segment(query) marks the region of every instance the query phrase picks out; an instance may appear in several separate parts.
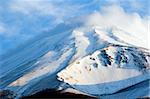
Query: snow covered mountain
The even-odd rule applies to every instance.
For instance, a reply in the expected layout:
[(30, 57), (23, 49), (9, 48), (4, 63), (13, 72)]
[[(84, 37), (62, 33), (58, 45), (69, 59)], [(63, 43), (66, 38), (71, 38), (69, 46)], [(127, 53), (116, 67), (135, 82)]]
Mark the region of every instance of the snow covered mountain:
[[(49, 31), (43, 35), (40, 35), (34, 39), (21, 46), (7, 55), (3, 56), (0, 62), (0, 82), (1, 80), (0, 89), (3, 90), (10, 90), (16, 93), (18, 97), (30, 95), (39, 91), (43, 90), (47, 88), (64, 89), (66, 88), (66, 83), (70, 85), (70, 87), (88, 94), (93, 95), (109, 94), (125, 88), (138, 83), (147, 79), (149, 79), (150, 53), (145, 44), (134, 36), (116, 27), (108, 28), (103, 28), (98, 26), (90, 27), (78, 27), (78, 25), (72, 26), (73, 25), (60, 24), (53, 29)], [(59, 76), (59, 80), (57, 79), (57, 75)], [(58, 81), (62, 79), (64, 81)]]
[(128, 87), (150, 78), (149, 75), (150, 71), (149, 73), (150, 65), (149, 67), (150, 61), (150, 55), (148, 52), (143, 49), (139, 49), (132, 47), (116, 45), (109, 45), (109, 46), (103, 49), (95, 51), (94, 53), (76, 61), (71, 64), (65, 69), (58, 73), (59, 79), (60, 80), (65, 82), (69, 84), (74, 87), (74, 88), (89, 94), (95, 95), (110, 94), (114, 93), (120, 90)]

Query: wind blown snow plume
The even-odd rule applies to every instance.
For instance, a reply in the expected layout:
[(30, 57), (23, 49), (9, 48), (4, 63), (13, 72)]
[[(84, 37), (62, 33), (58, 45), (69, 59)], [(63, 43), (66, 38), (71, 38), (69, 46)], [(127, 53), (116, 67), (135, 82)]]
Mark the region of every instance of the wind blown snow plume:
[[(126, 12), (119, 6), (113, 5), (115, 6), (104, 7), (101, 11), (97, 11), (92, 14), (91, 15), (87, 17), (85, 24), (85, 25), (92, 26), (99, 26), (108, 29), (108, 30), (114, 27), (116, 27), (122, 30), (128, 32), (126, 33), (130, 33), (130, 35), (135, 37), (139, 41), (136, 41), (135, 45), (143, 47), (148, 48), (150, 49), (150, 45), (149, 47), (148, 43), (150, 39), (150, 33), (148, 29), (149, 28), (149, 23), (150, 21), (146, 18), (142, 18), (136, 13), (132, 13), (130, 14)], [(132, 41), (129, 41), (129, 43), (132, 43)], [(125, 41), (128, 42), (128, 40)], [(134, 40), (133, 43), (134, 45)], [(120, 33), (121, 35), (121, 32)]]
[[(123, 1), (117, 2), (113, 1), (109, 2), (106, 0), (80, 1), (82, 0), (73, 1), (67, 0), (67, 2), (63, 0), (54, 1), (50, 0), (13, 0), (7, 3), (3, 1), (2, 9), (0, 6), (0, 12), (3, 14), (0, 17), (0, 39), (1, 44), (0, 49), (0, 70), (0, 92), (12, 92), (16, 97), (14, 98), (19, 98), (23, 96), (27, 96), (46, 89), (53, 89), (66, 91), (70, 89), (75, 90), (83, 94), (94, 96), (101, 98), (104, 94), (109, 97), (109, 94), (114, 94), (119, 91), (150, 79), (149, 73), (150, 67), (150, 47), (148, 43), (150, 39), (149, 26), (149, 14), (144, 14), (145, 12), (141, 9), (142, 14), (131, 8), (133, 11), (126, 8)], [(150, 90), (145, 84), (140, 93), (138, 88), (135, 88), (135, 92), (138, 89), (138, 94), (131, 96), (134, 98), (148, 96), (148, 93), (142, 93)], [(139, 5), (133, 7), (143, 8)], [(4, 9), (6, 5), (6, 12)]]

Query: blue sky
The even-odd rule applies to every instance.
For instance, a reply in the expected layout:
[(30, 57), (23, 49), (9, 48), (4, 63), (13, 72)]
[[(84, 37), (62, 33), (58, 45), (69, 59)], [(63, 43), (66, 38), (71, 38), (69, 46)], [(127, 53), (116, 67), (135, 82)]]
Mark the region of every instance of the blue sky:
[[(0, 54), (8, 53), (7, 52), (8, 50), (16, 48), (19, 45), (24, 43), (30, 39), (34, 38), (35, 36), (39, 34), (44, 33), (44, 31), (48, 30), (60, 23), (66, 22), (69, 19), (77, 19), (81, 17), (82, 16), (87, 16), (91, 14), (96, 11), (101, 11), (101, 9), (106, 8), (113, 5), (117, 5), (118, 6), (125, 11), (128, 15), (135, 13), (142, 19), (144, 19), (148, 20), (150, 14), (148, 10), (148, 5), (150, 4), (149, 0), (0, 0)], [(115, 10), (114, 13), (115, 15)]]

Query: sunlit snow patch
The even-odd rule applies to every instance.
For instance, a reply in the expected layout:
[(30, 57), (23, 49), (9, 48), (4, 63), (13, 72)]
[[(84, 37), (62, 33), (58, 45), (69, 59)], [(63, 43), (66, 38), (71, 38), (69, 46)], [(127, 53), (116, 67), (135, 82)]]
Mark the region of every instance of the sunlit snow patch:
[(90, 94), (98, 95), (105, 94), (109, 94), (114, 93), (120, 90), (133, 85), (150, 78), (149, 75), (149, 70), (150, 56), (148, 50), (140, 48), (131, 47), (116, 45), (111, 45), (101, 50), (98, 50), (91, 55), (89, 55), (79, 60), (77, 60), (70, 65), (68, 67), (57, 74), (59, 80), (69, 84), (76, 89), (84, 92)]

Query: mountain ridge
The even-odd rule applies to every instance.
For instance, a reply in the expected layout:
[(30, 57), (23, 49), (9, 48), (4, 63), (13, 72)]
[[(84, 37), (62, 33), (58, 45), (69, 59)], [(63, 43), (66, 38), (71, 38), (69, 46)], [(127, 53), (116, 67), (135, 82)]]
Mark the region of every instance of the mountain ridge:
[[(17, 53), (7, 59), (7, 58), (1, 61), (1, 67), (3, 71), (0, 71), (1, 75), (0, 78), (2, 82), (1, 87), (0, 85), (1, 90), (8, 89), (17, 92), (18, 96), (22, 96), (23, 95), (25, 96), (30, 95), (46, 88), (58, 88), (59, 86), (62, 82), (58, 81), (57, 78), (56, 74), (66, 67), (70, 64), (77, 60), (82, 58), (95, 52), (96, 50), (105, 48), (110, 45), (114, 44), (118, 44), (122, 46), (129, 46), (129, 45), (122, 42), (121, 38), (117, 41), (115, 34), (113, 35), (108, 32), (107, 29), (103, 28), (99, 30), (92, 27), (89, 28), (85, 27), (74, 28), (68, 28), (58, 32), (58, 35), (56, 32), (56, 35), (52, 36), (52, 35), (41, 38), (39, 40), (27, 45), (30, 45), (25, 49), (23, 49), (18, 55)], [(10, 74), (13, 77), (9, 78)], [(63, 24), (61, 27), (60, 28), (63, 28)], [(58, 28), (55, 29), (59, 29), (59, 27), (59, 25)], [(66, 32), (63, 31), (65, 30)]]

